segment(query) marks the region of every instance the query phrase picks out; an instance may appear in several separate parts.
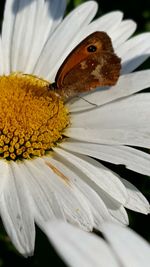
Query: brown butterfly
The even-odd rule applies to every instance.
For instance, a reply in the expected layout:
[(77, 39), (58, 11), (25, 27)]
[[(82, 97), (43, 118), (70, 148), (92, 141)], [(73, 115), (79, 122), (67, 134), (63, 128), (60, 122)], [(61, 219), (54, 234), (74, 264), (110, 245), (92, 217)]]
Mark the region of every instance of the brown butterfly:
[(58, 94), (65, 100), (78, 94), (92, 90), (99, 86), (108, 86), (115, 85), (119, 77), (121, 66), (121, 61), (119, 57), (115, 54), (110, 37), (104, 32), (94, 32), (77, 45), (67, 57), (62, 64), (57, 73), (54, 83), (49, 86), (50, 89), (55, 91)]

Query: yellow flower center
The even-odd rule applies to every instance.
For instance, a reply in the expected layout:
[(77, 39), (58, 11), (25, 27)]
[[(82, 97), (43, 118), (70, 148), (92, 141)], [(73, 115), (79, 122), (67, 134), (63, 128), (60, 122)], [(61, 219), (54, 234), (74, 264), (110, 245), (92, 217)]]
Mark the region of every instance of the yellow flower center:
[(63, 131), (69, 123), (69, 118), (68, 111), (59, 97), (53, 92), (48, 89), (48, 82), (31, 75), (29, 75), (18, 73), (14, 73), (8, 76), (1, 76), (0, 79), (0, 158), (4, 158), (8, 160), (25, 159), (31, 158), (34, 156), (43, 156), (48, 151), (50, 151), (63, 136)]

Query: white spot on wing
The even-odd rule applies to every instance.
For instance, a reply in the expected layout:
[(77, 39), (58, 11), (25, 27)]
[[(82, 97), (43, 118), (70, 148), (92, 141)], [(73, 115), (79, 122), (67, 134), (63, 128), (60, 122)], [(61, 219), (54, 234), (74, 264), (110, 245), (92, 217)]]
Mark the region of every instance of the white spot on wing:
[(86, 69), (88, 66), (86, 62), (87, 61), (82, 61), (80, 64), (82, 70)]

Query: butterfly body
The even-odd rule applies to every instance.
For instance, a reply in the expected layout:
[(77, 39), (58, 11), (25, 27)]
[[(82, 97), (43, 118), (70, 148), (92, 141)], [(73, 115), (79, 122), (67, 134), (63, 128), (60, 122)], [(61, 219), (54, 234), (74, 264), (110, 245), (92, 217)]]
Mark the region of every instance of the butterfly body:
[(94, 32), (86, 38), (77, 46), (72, 51), (65, 60), (58, 71), (55, 80), (54, 84), (50, 85), (50, 89), (52, 89), (57, 93), (65, 100), (78, 94), (92, 90), (99, 86), (109, 86), (114, 85), (117, 81), (119, 76), (121, 65), (120, 60), (114, 52), (111, 41), (110, 37), (104, 32)]

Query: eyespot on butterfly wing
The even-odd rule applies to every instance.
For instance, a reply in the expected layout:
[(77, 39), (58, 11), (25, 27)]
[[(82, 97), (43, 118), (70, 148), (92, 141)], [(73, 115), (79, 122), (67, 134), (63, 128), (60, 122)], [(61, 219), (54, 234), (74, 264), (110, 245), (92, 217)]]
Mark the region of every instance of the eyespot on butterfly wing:
[(121, 65), (121, 61), (119, 57), (115, 54), (110, 37), (104, 32), (94, 32), (87, 37), (80, 43), (74, 48), (64, 61), (58, 71), (56, 75), (55, 82), (48, 87), (54, 91), (61, 96), (64, 101), (80, 93), (81, 93), (93, 90), (99, 86), (110, 86), (115, 85), (119, 77), (120, 73)]

